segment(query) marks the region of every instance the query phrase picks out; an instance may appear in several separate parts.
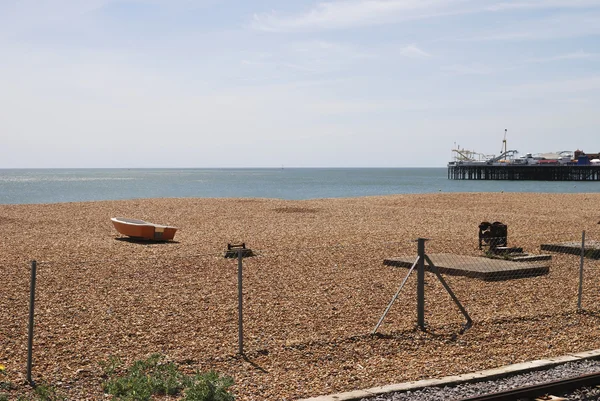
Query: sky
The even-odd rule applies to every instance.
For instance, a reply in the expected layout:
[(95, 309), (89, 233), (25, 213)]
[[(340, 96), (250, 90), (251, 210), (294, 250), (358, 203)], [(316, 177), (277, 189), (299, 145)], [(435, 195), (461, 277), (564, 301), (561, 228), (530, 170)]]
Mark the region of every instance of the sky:
[(506, 131), (507, 146), (522, 154), (581, 149), (589, 153), (600, 153), (600, 0), (330, 0), (0, 0), (0, 168), (282, 167), (444, 167), (451, 158), (453, 148), (459, 147), (486, 154), (499, 154)]

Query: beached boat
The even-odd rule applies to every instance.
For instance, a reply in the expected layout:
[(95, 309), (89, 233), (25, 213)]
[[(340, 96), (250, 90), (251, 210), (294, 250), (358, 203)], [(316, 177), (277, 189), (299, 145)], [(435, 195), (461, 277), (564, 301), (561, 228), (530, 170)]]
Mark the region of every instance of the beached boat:
[(173, 240), (177, 228), (175, 227), (160, 225), (148, 222), (142, 220), (117, 217), (110, 219), (118, 232), (131, 238), (149, 240), (162, 241)]

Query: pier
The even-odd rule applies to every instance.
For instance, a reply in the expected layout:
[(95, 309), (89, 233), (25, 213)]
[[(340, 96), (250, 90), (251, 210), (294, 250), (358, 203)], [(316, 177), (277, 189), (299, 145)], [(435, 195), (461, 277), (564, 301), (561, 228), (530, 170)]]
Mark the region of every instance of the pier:
[(527, 180), (550, 181), (600, 181), (600, 165), (516, 165), (462, 164), (458, 163), (453, 165), (448, 165), (448, 179), (459, 180)]

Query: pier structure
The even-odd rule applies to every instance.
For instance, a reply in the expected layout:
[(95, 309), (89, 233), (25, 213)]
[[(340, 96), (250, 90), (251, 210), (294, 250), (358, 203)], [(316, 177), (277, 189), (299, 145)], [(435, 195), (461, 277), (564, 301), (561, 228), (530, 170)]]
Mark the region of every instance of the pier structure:
[(448, 179), (459, 180), (527, 180), (550, 181), (600, 181), (600, 165), (566, 165), (562, 164), (552, 165), (525, 165), (505, 164), (501, 165), (481, 164), (464, 164), (458, 163), (448, 165)]

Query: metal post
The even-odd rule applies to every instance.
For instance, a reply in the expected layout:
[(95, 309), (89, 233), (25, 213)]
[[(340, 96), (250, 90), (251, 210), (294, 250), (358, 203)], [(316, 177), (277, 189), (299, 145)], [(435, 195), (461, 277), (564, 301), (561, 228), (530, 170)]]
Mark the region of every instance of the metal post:
[(581, 250), (580, 263), (579, 280), (578, 303), (578, 310), (580, 311), (582, 308), (582, 302), (583, 280), (583, 270), (584, 266), (585, 248), (585, 231), (586, 230), (582, 231), (582, 241)]
[(35, 291), (36, 277), (37, 263), (34, 259), (31, 263), (31, 272), (30, 295), (29, 324), (28, 331), (28, 348), (27, 369), (27, 373), (26, 380), (30, 385), (34, 385), (31, 375), (32, 367), (32, 350), (33, 346), (34, 314)]
[(436, 275), (441, 283), (453, 300), (465, 318), (466, 318), (467, 322), (464, 327), (466, 329), (472, 327), (472, 320), (467, 312), (449, 286), (443, 278), (438, 269), (428, 256), (425, 256), (430, 268)]
[(398, 297), (401, 291), (415, 267), (420, 259), (418, 256), (417, 258), (409, 270), (406, 276), (395, 294), (390, 302), (387, 307), (371, 334), (375, 334), (378, 329), (382, 323), (387, 314), (391, 308), (393, 304)]
[(419, 256), (417, 271), (417, 322), (418, 326), (421, 330), (425, 330), (425, 321), (424, 317), (425, 301), (424, 291), (425, 275), (424, 265), (425, 259), (425, 243), (426, 239), (422, 238), (418, 238), (418, 258)]
[(243, 346), (243, 311), (242, 307), (243, 303), (242, 284), (242, 280), (243, 258), (243, 249), (239, 248), (237, 252), (238, 254), (238, 305), (238, 352), (240, 355), (244, 355)]

